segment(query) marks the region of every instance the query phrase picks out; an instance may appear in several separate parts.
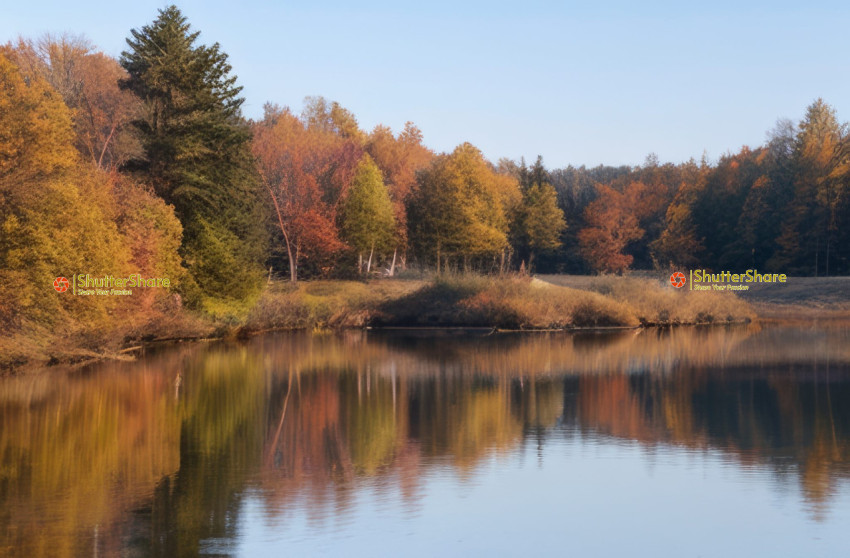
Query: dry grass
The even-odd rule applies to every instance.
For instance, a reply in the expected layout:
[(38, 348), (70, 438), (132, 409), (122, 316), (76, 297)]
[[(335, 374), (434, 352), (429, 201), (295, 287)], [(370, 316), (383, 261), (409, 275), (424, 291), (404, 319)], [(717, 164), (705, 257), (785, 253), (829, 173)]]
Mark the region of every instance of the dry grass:
[(56, 348), (56, 341), (62, 342), (55, 335), (51, 335), (45, 330), (27, 329), (8, 334), (0, 335), (0, 371), (12, 368), (33, 362), (45, 363), (50, 360), (50, 351)]
[(637, 326), (639, 322), (634, 314), (623, 304), (596, 293), (551, 285), (522, 276), (489, 277), (471, 274), (437, 276), (430, 281), (416, 280), (376, 280), (368, 283), (348, 281), (303, 282), (294, 286), (287, 283), (273, 284), (265, 291), (245, 322), (243, 332), (256, 332), (275, 329), (296, 329), (379, 326), (444, 327), (495, 327), (503, 329), (558, 329), (576, 327)]
[(552, 284), (570, 286), (576, 285), (598, 293), (623, 304), (630, 309), (642, 324), (649, 325), (727, 323), (747, 321), (757, 318), (756, 313), (750, 304), (732, 292), (700, 291), (692, 291), (685, 289), (675, 289), (665, 282), (658, 279), (631, 277), (597, 277), (593, 278), (555, 275), (540, 276), (541, 280)]
[(123, 349), (147, 342), (180, 339), (195, 339), (221, 336), (220, 326), (191, 312), (173, 310), (168, 312), (160, 311), (148, 311), (102, 323), (95, 324), (67, 321), (60, 326), (51, 328), (28, 322), (15, 331), (0, 335), (0, 371), (13, 369), (26, 365), (33, 366), (107, 359), (120, 360), (132, 358)]
[(278, 329), (300, 329), (346, 327), (364, 327), (368, 325), (377, 308), (389, 300), (402, 297), (422, 286), (423, 281), (380, 280), (367, 283), (352, 281), (326, 281), (302, 282), (295, 285), (288, 283), (274, 283), (265, 290), (256, 305), (249, 314), (242, 330), (247, 333)]
[(741, 293), (742, 298), (751, 303), (761, 319), (779, 322), (802, 322), (822, 321), (846, 323), (850, 321), (850, 277), (789, 277), (785, 284), (759, 283), (753, 284), (748, 291)]
[(494, 327), (502, 329), (558, 329), (574, 327), (586, 327), (637, 326), (638, 321), (625, 305), (595, 293), (552, 285), (521, 276), (485, 277), (474, 275), (443, 275), (407, 296), (392, 301), (382, 307), (375, 320), (378, 325), (402, 326), (459, 327)]

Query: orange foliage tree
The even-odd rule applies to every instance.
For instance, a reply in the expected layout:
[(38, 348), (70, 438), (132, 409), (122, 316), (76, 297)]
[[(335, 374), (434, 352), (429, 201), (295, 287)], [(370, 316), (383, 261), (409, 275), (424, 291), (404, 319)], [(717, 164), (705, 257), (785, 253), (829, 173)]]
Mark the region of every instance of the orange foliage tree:
[(645, 232), (640, 228), (637, 217), (633, 214), (630, 197), (608, 186), (598, 185), (599, 197), (587, 207), (584, 214), (587, 225), (578, 235), (581, 254), (595, 271), (621, 273), (628, 269), (633, 260), (632, 256), (623, 252), (629, 243), (641, 238)]
[(36, 41), (22, 40), (4, 47), (5, 52), (19, 67), (24, 74), (31, 77), (38, 76), (51, 85), (71, 110), (75, 134), (75, 145), (82, 156), (99, 168), (113, 170), (141, 154), (141, 146), (130, 124), (140, 113), (140, 102), (131, 92), (121, 89), (119, 82), (128, 76), (117, 61), (101, 52), (97, 52), (85, 39), (68, 35), (56, 36), (47, 35)]
[(334, 172), (320, 159), (321, 150), (316, 149), (316, 139), (289, 110), (268, 106), (263, 121), (255, 124), (252, 147), (261, 181), (273, 206), (276, 221), (283, 238), (289, 264), (290, 280), (296, 283), (299, 260), (305, 258), (323, 259), (331, 256), (343, 248), (335, 224), (334, 208), (324, 200), (315, 176)]

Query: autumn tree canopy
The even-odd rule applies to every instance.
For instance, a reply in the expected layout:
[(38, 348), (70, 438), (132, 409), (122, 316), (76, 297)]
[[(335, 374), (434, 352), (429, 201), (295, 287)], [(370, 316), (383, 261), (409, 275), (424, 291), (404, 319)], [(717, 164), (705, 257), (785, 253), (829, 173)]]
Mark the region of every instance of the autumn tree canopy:
[(438, 157), (427, 170), (421, 172), (416, 191), (411, 198), (408, 209), (411, 225), (411, 235), (421, 256), (431, 258), (439, 268), (445, 258), (484, 258), (502, 253), (508, 246), (507, 236), (509, 224), (508, 215), (520, 198), (518, 183), (513, 177), (498, 174), (488, 165), (480, 151), (468, 142), (457, 147), (452, 154)]
[[(62, 297), (46, 296), (55, 278), (82, 273), (119, 276), (137, 272), (159, 273), (180, 285), (182, 270), (176, 249), (180, 242), (181, 230), (171, 208), (130, 181), (106, 172), (77, 152), (71, 112), (48, 82), (37, 74), (21, 72), (5, 55), (0, 54), (0, 183), (0, 317), (2, 333), (28, 327), (51, 326), (70, 335), (82, 320), (91, 326), (109, 318), (118, 302), (115, 297)], [(161, 293), (151, 292), (145, 300), (133, 299), (123, 307), (124, 313), (137, 310), (132, 304), (152, 304), (158, 295), (168, 295), (167, 290)]]
[(75, 145), (82, 156), (101, 169), (116, 170), (130, 160), (141, 156), (141, 146), (131, 124), (140, 114), (141, 102), (131, 93), (121, 88), (119, 83), (128, 76), (115, 59), (97, 51), (84, 39), (68, 35), (56, 36), (47, 35), (36, 41), (22, 39), (12, 46), (7, 47), (7, 52), (26, 75), (42, 77), (59, 94), (71, 112), (76, 137)]
[(368, 253), (365, 273), (370, 272), (375, 251), (383, 254), (396, 246), (395, 235), (396, 228), (393, 208), (387, 188), (383, 181), (380, 170), (369, 155), (365, 154), (357, 168), (347, 195), (341, 206), (340, 219), (343, 238), (349, 245), (357, 251), (360, 264), (358, 271), (362, 272), (363, 253)]
[(375, 127), (369, 136), (365, 148), (382, 172), (383, 179), (388, 189), (393, 206), (396, 225), (396, 240), (399, 248), (406, 250), (408, 243), (408, 223), (406, 207), (415, 188), (417, 172), (426, 168), (434, 157), (433, 152), (423, 145), (422, 132), (411, 122), (407, 122), (402, 131), (395, 136), (389, 127), (380, 125)]
[(557, 195), (553, 186), (547, 182), (535, 182), (522, 191), (522, 199), (514, 217), (517, 243), (528, 255), (528, 269), (532, 268), (535, 255), (542, 253), (554, 251), (561, 246), (560, 235), (567, 226), (563, 212), (557, 204)]
[(579, 234), (580, 251), (596, 272), (622, 273), (632, 264), (633, 256), (625, 252), (626, 247), (632, 242), (641, 238), (645, 232), (639, 227), (638, 220), (626, 195), (607, 186), (599, 186), (599, 197), (587, 207), (585, 212), (587, 225)]
[(315, 139), (300, 120), (289, 111), (268, 105), (264, 120), (254, 125), (252, 147), (260, 179), (272, 207), (276, 231), (285, 249), (290, 281), (297, 282), (299, 265), (304, 258), (325, 261), (341, 250), (343, 245), (339, 238), (335, 222), (335, 209), (323, 199), (316, 174), (321, 174), (325, 167), (322, 163), (316, 160)]

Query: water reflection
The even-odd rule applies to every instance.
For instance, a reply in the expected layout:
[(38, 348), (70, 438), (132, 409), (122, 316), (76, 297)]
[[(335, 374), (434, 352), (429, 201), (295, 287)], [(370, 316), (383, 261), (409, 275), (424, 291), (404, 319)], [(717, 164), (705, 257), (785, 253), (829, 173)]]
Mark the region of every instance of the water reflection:
[(489, 336), (353, 333), (337, 335), (272, 335), (243, 342), (161, 348), (134, 363), (116, 363), (2, 379), (0, 390), (0, 554), (39, 556), (128, 555), (186, 556), (238, 552), (247, 506), (256, 505), (270, 529), (303, 521), (317, 529), (337, 530), (363, 506), (364, 491), (414, 517), (425, 504), (431, 479), (450, 474), (470, 484), (495, 460), (522, 456), (532, 467), (547, 447), (567, 439), (582, 445), (638, 444), (649, 451), (666, 448), (719, 453), (735, 467), (769, 472), (776, 487), (798, 486), (804, 499), (802, 513), (807, 520), (826, 522), (837, 507), (844, 514), (850, 506), (836, 488), (850, 476), (850, 333), (844, 329), (768, 329), (746, 328), (683, 329), (583, 335), (547, 334)]

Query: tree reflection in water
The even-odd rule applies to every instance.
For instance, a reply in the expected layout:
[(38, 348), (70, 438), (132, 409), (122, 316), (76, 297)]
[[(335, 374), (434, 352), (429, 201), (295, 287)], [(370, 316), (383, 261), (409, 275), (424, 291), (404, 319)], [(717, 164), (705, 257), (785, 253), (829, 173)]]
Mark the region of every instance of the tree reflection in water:
[(530, 440), (540, 449), (552, 439), (577, 436), (631, 440), (644, 445), (718, 450), (741, 467), (770, 468), (782, 482), (799, 482), (812, 518), (827, 518), (837, 482), (850, 476), (850, 337), (846, 329), (764, 329), (752, 327), (661, 330), (598, 334), (408, 335), (355, 332), (337, 335), (279, 334), (238, 342), (160, 348), (134, 363), (107, 363), (0, 380), (0, 554), (71, 556), (94, 553), (176, 556), (232, 550), (246, 494), (258, 495), (272, 524), (299, 514), (318, 524), (351, 512), (364, 485), (404, 504), (413, 514), (427, 490), (427, 475), (447, 466), (462, 478), (471, 478), (481, 461), (514, 454)]

